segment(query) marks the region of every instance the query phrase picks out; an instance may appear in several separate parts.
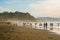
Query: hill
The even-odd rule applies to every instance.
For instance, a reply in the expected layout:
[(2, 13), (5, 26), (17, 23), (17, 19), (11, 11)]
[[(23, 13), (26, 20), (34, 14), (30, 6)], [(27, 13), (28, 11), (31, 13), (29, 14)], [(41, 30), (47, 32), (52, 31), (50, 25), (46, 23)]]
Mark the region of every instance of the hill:
[(38, 17), (35, 19), (46, 21), (60, 21), (60, 18), (56, 18), (48, 17)]
[(42, 30), (30, 28), (27, 28), (23, 26), (24, 27), (19, 27), (8, 25), (0, 25), (0, 40), (60, 40), (60, 36), (50, 32), (46, 30)]
[(35, 21), (36, 19), (27, 12), (27, 13), (20, 12), (16, 11), (17, 12), (6, 12), (0, 13), (0, 21), (9, 20), (26, 20)]

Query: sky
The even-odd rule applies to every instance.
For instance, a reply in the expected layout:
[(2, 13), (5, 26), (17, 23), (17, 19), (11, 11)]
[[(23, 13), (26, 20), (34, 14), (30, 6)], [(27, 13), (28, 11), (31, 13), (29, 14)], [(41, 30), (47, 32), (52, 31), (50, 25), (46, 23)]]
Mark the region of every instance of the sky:
[(37, 17), (60, 17), (60, 0), (0, 0), (0, 12), (8, 11), (11, 12), (9, 11), (13, 12), (17, 11), (24, 12), (29, 12), (32, 16)]

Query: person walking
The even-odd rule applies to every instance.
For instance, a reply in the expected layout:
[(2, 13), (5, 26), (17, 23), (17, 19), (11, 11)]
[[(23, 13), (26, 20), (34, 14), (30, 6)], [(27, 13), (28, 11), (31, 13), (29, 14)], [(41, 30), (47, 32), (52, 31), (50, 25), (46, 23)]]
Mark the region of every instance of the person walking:
[(44, 23), (44, 29), (48, 30), (47, 29), (47, 23)]
[(45, 29), (45, 22), (44, 24), (44, 31)]
[(36, 27), (37, 23), (35, 23), (35, 28), (38, 28)]
[(53, 23), (50, 23), (50, 30), (53, 30)]

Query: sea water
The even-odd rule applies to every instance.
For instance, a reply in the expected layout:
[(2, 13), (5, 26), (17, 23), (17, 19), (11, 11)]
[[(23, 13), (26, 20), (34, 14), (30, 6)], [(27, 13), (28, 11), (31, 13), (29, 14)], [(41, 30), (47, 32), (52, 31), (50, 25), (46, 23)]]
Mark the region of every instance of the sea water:
[[(47, 29), (46, 30), (48, 30), (51, 32), (52, 32), (56, 33), (60, 35), (60, 21), (48, 21), (44, 22), (25, 22), (27, 27), (30, 27), (31, 25), (31, 28), (40, 29), (44, 30), (44, 23), (47, 23)], [(53, 29), (51, 31), (50, 27), (51, 29), (50, 23), (53, 23)], [(22, 26), (23, 25), (23, 21), (22, 24), (20, 21), (20, 23), (18, 22), (19, 27), (21, 23)], [(33, 25), (28, 24), (31, 23)], [(36, 25), (34, 24), (37, 23)], [(38, 25), (41, 24), (43, 25)], [(59, 25), (58, 26), (58, 24), (59, 24)]]
[[(53, 32), (60, 35), (60, 21), (56, 22), (56, 21), (52, 22), (45, 22), (49, 25), (47, 25), (47, 30), (50, 30), (48, 31)], [(41, 29), (46, 30), (44, 28), (44, 24), (43, 26), (44, 22), (40, 22), (42, 23), (42, 26), (37, 25), (37, 29)], [(50, 23), (53, 23), (53, 29), (51, 31), (50, 27), (51, 29)], [(58, 24), (59, 22), (59, 26)]]

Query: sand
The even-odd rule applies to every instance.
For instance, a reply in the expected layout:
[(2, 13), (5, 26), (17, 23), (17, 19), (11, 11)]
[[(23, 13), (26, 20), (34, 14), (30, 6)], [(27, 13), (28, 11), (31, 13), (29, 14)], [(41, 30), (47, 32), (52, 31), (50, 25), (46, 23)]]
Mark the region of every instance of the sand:
[(0, 25), (0, 40), (60, 40), (60, 35), (58, 35), (54, 33), (48, 32), (50, 31), (38, 29), (28, 28), (24, 26), (16, 27), (18, 26), (6, 25)]

